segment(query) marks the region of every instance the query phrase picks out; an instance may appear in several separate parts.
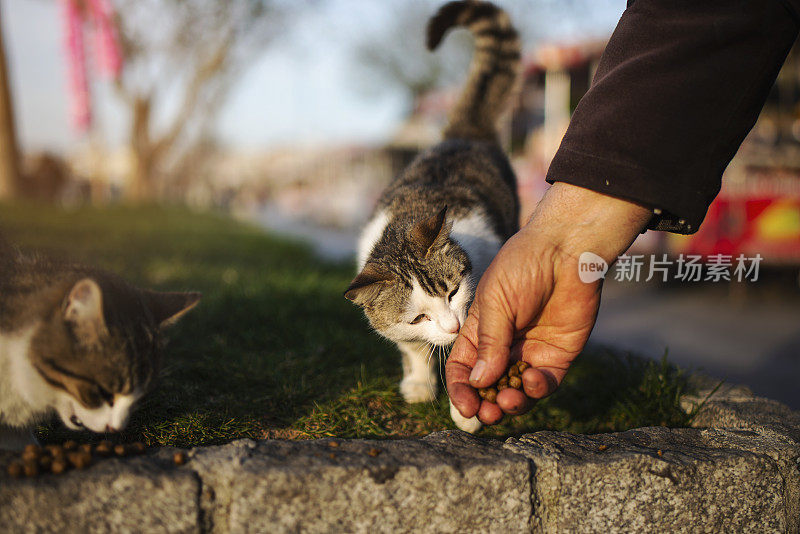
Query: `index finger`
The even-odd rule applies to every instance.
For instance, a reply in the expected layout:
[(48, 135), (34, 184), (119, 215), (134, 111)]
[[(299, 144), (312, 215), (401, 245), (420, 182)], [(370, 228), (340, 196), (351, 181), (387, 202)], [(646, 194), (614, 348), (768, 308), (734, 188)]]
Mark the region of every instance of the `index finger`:
[(469, 383), (469, 377), (477, 357), (477, 308), (473, 306), (453, 346), (445, 366), (446, 382), (448, 394), (455, 408), (465, 417), (469, 418), (476, 415), (480, 407), (480, 399), (476, 391)]

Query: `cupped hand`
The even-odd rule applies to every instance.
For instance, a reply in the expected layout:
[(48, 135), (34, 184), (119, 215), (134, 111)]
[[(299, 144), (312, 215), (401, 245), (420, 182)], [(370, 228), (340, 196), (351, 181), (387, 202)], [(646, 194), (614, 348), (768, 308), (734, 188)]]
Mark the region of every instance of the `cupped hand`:
[[(536, 401), (553, 393), (564, 378), (572, 362), (584, 347), (594, 325), (599, 307), (602, 280), (584, 284), (579, 275), (579, 257), (582, 252), (593, 252), (610, 263), (629, 246), (650, 218), (651, 211), (632, 203), (566, 184), (557, 183), (547, 193), (528, 224), (504, 245), (482, 277), (467, 318), (453, 347), (446, 365), (446, 379), (449, 394), (454, 405), (464, 417), (478, 416), (484, 424), (496, 424), (505, 414), (516, 415), (527, 412)], [(506, 371), (510, 362), (519, 358), (531, 365), (522, 375), (523, 391), (508, 388), (499, 392), (495, 404), (479, 398), (476, 389), (493, 385)]]

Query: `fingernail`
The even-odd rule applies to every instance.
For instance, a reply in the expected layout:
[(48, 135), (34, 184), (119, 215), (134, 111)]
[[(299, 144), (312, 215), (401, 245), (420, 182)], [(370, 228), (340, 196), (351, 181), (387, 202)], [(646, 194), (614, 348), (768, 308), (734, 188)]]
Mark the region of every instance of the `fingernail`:
[(469, 381), (474, 383), (475, 382), (480, 381), (484, 373), (486, 365), (484, 361), (478, 360), (469, 377)]

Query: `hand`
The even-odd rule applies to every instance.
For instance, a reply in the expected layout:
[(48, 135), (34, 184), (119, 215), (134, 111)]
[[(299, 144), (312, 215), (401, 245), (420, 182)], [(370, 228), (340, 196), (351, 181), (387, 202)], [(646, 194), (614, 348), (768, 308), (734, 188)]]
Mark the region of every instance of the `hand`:
[[(564, 183), (556, 183), (547, 192), (528, 223), (503, 246), (481, 279), (467, 318), (456, 340), (446, 365), (446, 380), (451, 401), (464, 417), (478, 416), (484, 424), (497, 424), (505, 414), (515, 415), (527, 412), (535, 401), (553, 393), (565, 376), (571, 363), (583, 348), (594, 325), (599, 305), (602, 282), (584, 283), (579, 278), (578, 258), (583, 251), (594, 252), (610, 264), (627, 249), (652, 216), (652, 211), (635, 204)], [(475, 389), (492, 385), (505, 373), (510, 360), (523, 359), (532, 366), (523, 373), (523, 391), (508, 388), (498, 393), (496, 404), (481, 400)]]

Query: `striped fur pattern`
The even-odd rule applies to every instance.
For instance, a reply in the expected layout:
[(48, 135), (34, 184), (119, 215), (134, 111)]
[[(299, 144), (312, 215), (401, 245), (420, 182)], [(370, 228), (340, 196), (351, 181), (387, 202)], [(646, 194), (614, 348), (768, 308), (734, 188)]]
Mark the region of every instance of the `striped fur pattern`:
[[(476, 36), (476, 50), (469, 78), (445, 130), (445, 140), (421, 154), (385, 189), (359, 241), (358, 272), (344, 296), (362, 307), (372, 327), (383, 336), (397, 343), (403, 358), (404, 377), (399, 387), (407, 402), (423, 402), (435, 398), (437, 381), (433, 356), (452, 344), (466, 316), (480, 277), (504, 241), (518, 230), (519, 206), (515, 174), (497, 141), (496, 122), (509, 103), (519, 67), (519, 40), (505, 13), (488, 2), (460, 1), (447, 4), (429, 21), (428, 46), (434, 49), (452, 26), (467, 26)], [(476, 418), (467, 420), (451, 407), (451, 415), (459, 428), (472, 432), (481, 427)]]
[(123, 429), (133, 406), (155, 381), (160, 365), (160, 342), (162, 330), (198, 303), (199, 293), (161, 293), (137, 289), (113, 274), (89, 267), (58, 261), (36, 254), (26, 254), (0, 240), (0, 449), (20, 446), (19, 435), (53, 414), (58, 414), (65, 425), (72, 429), (87, 429), (97, 432), (111, 432)]
[(473, 139), (492, 140), (496, 138), (496, 121), (506, 106), (519, 81), (518, 73), (521, 59), (519, 36), (506, 13), (494, 5), (486, 2), (465, 2), (461, 1), (445, 4), (429, 22), (427, 34), (427, 45), (430, 50), (436, 49), (449, 29), (460, 26), (469, 29), (475, 37), (475, 51), (468, 78), (461, 96), (449, 115), (449, 121), (443, 133), (446, 139)]

